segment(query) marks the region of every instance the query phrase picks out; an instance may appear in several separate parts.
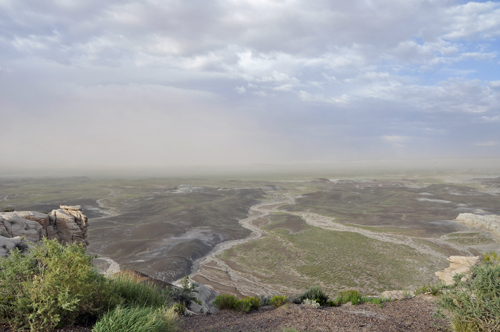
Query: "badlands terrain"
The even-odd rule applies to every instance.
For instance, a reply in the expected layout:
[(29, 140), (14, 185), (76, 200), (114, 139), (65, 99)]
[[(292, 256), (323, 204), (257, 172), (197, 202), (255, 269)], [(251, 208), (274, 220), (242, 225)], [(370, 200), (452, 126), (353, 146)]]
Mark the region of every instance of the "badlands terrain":
[(223, 178), (92, 179), (86, 177), (51, 179), (22, 179), (0, 178), (0, 208), (46, 212), (58, 208), (60, 204), (79, 205), (90, 220), (87, 235), (88, 251), (115, 261), (124, 269), (133, 269), (158, 279), (174, 282), (186, 275), (218, 291), (242, 296), (260, 294), (297, 294), (312, 285), (320, 285), (332, 296), (340, 290), (355, 289), (366, 294), (377, 294), (390, 289), (411, 289), (436, 280), (435, 272), (448, 266), (447, 257), (453, 255), (473, 256), (486, 251), (497, 251), (500, 247), (500, 179), (497, 173), (478, 173), (463, 171), (444, 173), (417, 172), (364, 174), (317, 174), (313, 175)]

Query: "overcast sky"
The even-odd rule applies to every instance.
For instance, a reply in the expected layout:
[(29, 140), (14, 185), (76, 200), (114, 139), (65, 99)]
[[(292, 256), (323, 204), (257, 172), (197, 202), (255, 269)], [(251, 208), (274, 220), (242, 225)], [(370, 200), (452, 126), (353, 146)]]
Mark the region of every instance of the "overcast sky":
[(0, 165), (6, 167), (29, 166), (38, 167), (116, 167), (317, 162), (348, 160), (461, 158), (500, 158), (500, 1), (411, 0), (248, 1), (170, 0), (129, 1), (125, 0), (0, 0)]

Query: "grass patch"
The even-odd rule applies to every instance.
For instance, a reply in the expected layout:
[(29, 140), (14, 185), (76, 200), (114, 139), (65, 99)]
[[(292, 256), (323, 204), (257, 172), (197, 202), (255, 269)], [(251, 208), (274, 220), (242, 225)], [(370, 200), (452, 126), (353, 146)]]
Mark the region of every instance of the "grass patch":
[(387, 289), (404, 289), (412, 286), (429, 282), (433, 279), (431, 271), (437, 271), (440, 267), (435, 259), (420, 254), (410, 247), (372, 239), (356, 233), (327, 230), (315, 227), (311, 227), (299, 233), (292, 234), (280, 229), (270, 231), (267, 237), (231, 248), (220, 255), (223, 260), (235, 262), (244, 273), (257, 273), (260, 279), (291, 294), (300, 293), (312, 284), (320, 286), (329, 294), (348, 289), (358, 289), (367, 294), (377, 294)]
[(150, 307), (117, 307), (104, 315), (95, 325), (92, 330), (92, 332), (128, 332), (132, 331), (137, 332), (163, 332), (178, 331), (176, 324), (177, 315), (174, 311), (174, 308), (167, 309), (162, 307), (158, 308)]

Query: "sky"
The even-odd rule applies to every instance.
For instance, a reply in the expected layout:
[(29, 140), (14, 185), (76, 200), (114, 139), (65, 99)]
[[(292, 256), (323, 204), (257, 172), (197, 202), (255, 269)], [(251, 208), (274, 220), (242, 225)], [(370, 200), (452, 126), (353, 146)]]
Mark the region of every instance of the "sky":
[(430, 160), (438, 158), (500, 159), (500, 1), (410, 0), (322, 0), (308, 1), (230, 0), (224, 1), (174, 0), (0, 0), (0, 166), (4, 168), (102, 168), (315, 163), (355, 160)]

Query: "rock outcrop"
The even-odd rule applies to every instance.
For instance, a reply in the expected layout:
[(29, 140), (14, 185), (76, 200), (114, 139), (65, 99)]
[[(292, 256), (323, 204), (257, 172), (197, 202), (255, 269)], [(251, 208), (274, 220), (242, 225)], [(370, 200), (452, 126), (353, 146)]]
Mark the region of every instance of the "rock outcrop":
[[(19, 242), (22, 239), (34, 243), (39, 242), (42, 238), (55, 239), (64, 244), (78, 242), (87, 247), (88, 243), (86, 239), (87, 235), (88, 219), (81, 211), (81, 206), (69, 206), (61, 205), (60, 209), (54, 210), (49, 214), (32, 211), (0, 212), (0, 242), (10, 249), (10, 244)], [(0, 256), (5, 256), (8, 250), (4, 248), (6, 252), (0, 251)]]
[(22, 252), (29, 248), (29, 246), (26, 242), (22, 237), (7, 238), (7, 237), (0, 236), (0, 257), (8, 256), (9, 253), (11, 249), (17, 248)]
[(470, 266), (474, 265), (479, 259), (479, 256), (468, 257), (464, 256), (449, 256), (448, 260), (451, 266), (442, 271), (435, 272), (435, 275), (439, 277), (439, 279), (447, 285), (455, 284), (453, 278), (456, 274), (466, 273), (470, 271)]
[(456, 221), (464, 225), (484, 229), (490, 231), (496, 236), (500, 236), (500, 215), (481, 215), (470, 213), (460, 213), (455, 220)]

